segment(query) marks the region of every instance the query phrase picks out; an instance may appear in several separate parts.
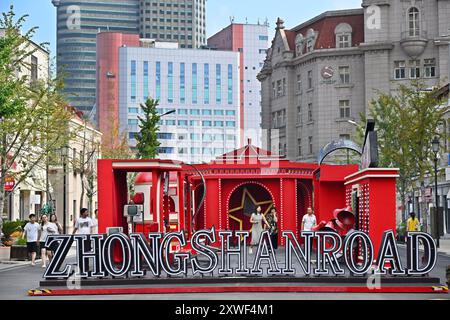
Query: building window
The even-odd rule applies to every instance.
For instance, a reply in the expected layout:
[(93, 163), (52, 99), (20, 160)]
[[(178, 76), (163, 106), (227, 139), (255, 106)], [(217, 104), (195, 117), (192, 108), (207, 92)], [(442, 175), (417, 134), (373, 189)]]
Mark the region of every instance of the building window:
[(144, 100), (147, 100), (149, 96), (149, 66), (148, 61), (144, 61), (143, 66), (143, 96)]
[(221, 103), (221, 66), (220, 64), (216, 64), (216, 103), (219, 104)]
[(200, 126), (201, 124), (199, 120), (191, 120), (190, 119), (189, 124), (191, 127), (194, 126)]
[(138, 119), (128, 119), (128, 125), (138, 125), (139, 121)]
[(197, 104), (197, 90), (198, 92), (197, 83), (197, 65), (198, 64), (194, 63), (192, 65), (192, 102), (193, 104)]
[(311, 136), (308, 137), (309, 150), (309, 154), (313, 154), (313, 137)]
[(30, 80), (31, 82), (35, 82), (38, 78), (38, 60), (36, 56), (32, 55), (31, 57), (30, 76)]
[(209, 65), (210, 64), (206, 63), (204, 65), (204, 104), (209, 104), (210, 102), (210, 92), (209, 85), (210, 87), (209, 80)]
[(275, 82), (272, 82), (272, 95), (275, 100), (276, 97), (276, 87)]
[(420, 60), (411, 60), (409, 61), (410, 69), (410, 77), (411, 79), (415, 79), (420, 78)]
[(351, 36), (348, 34), (337, 35), (338, 41), (338, 48), (346, 48), (351, 47)]
[(418, 8), (414, 7), (413, 7), (409, 9), (408, 14), (408, 20), (409, 32), (409, 36), (419, 36), (420, 31), (420, 27), (419, 23), (420, 23), (419, 19), (420, 19), (419, 15), (419, 11)]
[(185, 103), (186, 96), (185, 87), (185, 63), (180, 63), (180, 103)]
[(297, 108), (297, 122), (298, 124), (302, 124), (302, 108), (303, 107), (299, 106)]
[(224, 123), (223, 121), (214, 121), (214, 127), (223, 127)]
[(339, 102), (340, 114), (340, 118), (350, 118), (350, 101), (348, 100), (340, 100)]
[(212, 114), (212, 110), (210, 109), (206, 109), (202, 110), (202, 115), (204, 115), (211, 116)]
[(190, 115), (200, 115), (200, 110), (198, 109), (191, 109), (190, 111)]
[(226, 127), (235, 127), (236, 125), (235, 121), (226, 121)]
[(311, 70), (309, 71), (308, 72), (308, 89), (311, 89), (313, 85), (313, 83), (312, 70)]
[(259, 40), (264, 41), (268, 41), (268, 36), (263, 35), (259, 35)]
[(313, 112), (312, 107), (313, 109), (313, 105), (314, 104), (310, 103), (308, 105), (308, 119), (309, 123), (311, 121), (313, 121)]
[(223, 116), (224, 115), (224, 111), (222, 110), (214, 110), (214, 115), (217, 116)]
[(180, 115), (186, 115), (188, 114), (188, 110), (186, 109), (178, 109), (177, 114)]
[(231, 105), (233, 104), (233, 68), (232, 64), (229, 64), (228, 67), (228, 104)]
[(302, 91), (302, 85), (301, 74), (298, 74), (297, 77), (297, 93), (301, 93)]
[(312, 51), (313, 49), (313, 40), (312, 38), (308, 38), (306, 44), (306, 51), (307, 53)]
[(280, 97), (282, 94), (282, 80), (278, 80), (277, 83), (277, 97)]
[(212, 125), (212, 121), (208, 120), (204, 120), (206, 121), (202, 121), (202, 126), (205, 127), (211, 127)]
[(133, 60), (131, 62), (131, 100), (134, 101), (136, 100), (136, 62), (137, 61)]
[(298, 157), (301, 157), (302, 155), (302, 140), (303, 139), (299, 138), (297, 140), (298, 153)]
[(424, 62), (424, 76), (427, 78), (435, 77), (436, 75), (436, 61), (433, 57), (432, 59), (425, 59)]
[(395, 79), (405, 79), (406, 77), (406, 70), (405, 61), (395, 61), (394, 75)]
[(178, 126), (188, 126), (188, 121), (186, 120), (178, 120)]
[(156, 99), (158, 99), (158, 101), (161, 97), (161, 64), (158, 60), (156, 63)]
[(173, 103), (173, 64), (172, 62), (168, 62), (168, 99), (168, 103)]
[(235, 116), (236, 112), (233, 110), (226, 110), (226, 113), (225, 111), (226, 116)]
[(284, 97), (286, 94), (286, 80), (287, 79), (283, 78), (283, 93), (282, 93)]
[(349, 66), (341, 66), (340, 68), (339, 66), (339, 70), (340, 82), (342, 84), (349, 84), (350, 82), (350, 70)]

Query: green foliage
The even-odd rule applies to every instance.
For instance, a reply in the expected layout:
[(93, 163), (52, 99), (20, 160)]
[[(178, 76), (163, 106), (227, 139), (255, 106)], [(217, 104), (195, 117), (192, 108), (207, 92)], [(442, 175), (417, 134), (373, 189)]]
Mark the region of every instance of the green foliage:
[[(431, 148), (433, 137), (438, 136), (443, 141), (439, 127), (448, 109), (443, 97), (438, 94), (439, 88), (431, 90), (427, 89), (424, 83), (416, 81), (409, 86), (401, 85), (395, 94), (379, 93), (378, 97), (370, 102), (368, 117), (375, 119), (379, 143), (379, 166), (384, 167), (394, 167), (400, 169), (400, 175), (397, 186), (404, 205), (406, 194), (411, 187), (413, 180), (423, 181), (432, 169), (434, 155)], [(357, 136), (362, 141), (365, 119), (362, 115), (360, 129)]]
[(9, 240), (10, 240), (12, 234), (17, 231), (21, 231), (22, 229), (22, 225), (20, 221), (4, 221), (2, 229), (2, 231), (4, 235), (4, 239), (8, 241)]
[(157, 107), (160, 101), (149, 98), (145, 104), (140, 104), (144, 114), (144, 117), (137, 117), (140, 121), (140, 130), (139, 134), (136, 138), (137, 142), (137, 157), (141, 159), (151, 159), (155, 158), (158, 154), (158, 148), (160, 144), (157, 138), (157, 134), (159, 129), (158, 123), (160, 120), (160, 116), (157, 111)]
[(26, 246), (27, 244), (27, 240), (24, 238), (18, 238), (14, 244), (20, 246)]

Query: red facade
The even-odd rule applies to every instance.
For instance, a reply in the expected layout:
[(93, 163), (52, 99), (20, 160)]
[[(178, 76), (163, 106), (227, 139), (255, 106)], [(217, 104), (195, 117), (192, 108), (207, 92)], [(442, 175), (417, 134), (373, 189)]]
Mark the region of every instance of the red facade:
[[(104, 133), (109, 133), (118, 131), (119, 125), (119, 48), (123, 46), (139, 46), (139, 34), (127, 34), (111, 32), (102, 32), (97, 35), (97, 98), (96, 102), (98, 126), (100, 131)], [(108, 145), (112, 145), (117, 142), (113, 137), (105, 137), (104, 139), (112, 138), (111, 141), (107, 140), (105, 141)]]

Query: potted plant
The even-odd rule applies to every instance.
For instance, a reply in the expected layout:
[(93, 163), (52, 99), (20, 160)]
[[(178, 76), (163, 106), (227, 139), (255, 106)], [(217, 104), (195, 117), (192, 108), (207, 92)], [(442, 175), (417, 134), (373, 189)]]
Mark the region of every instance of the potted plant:
[(2, 230), (3, 234), (3, 238), (2, 241), (5, 246), (10, 246), (13, 244), (14, 240), (12, 236), (15, 233), (19, 231), (20, 233), (21, 229), (21, 222), (17, 221), (4, 221)]
[(18, 238), (16, 242), (11, 246), (10, 257), (11, 260), (19, 260), (24, 261), (28, 259), (28, 255), (27, 244), (26, 239), (22, 238)]

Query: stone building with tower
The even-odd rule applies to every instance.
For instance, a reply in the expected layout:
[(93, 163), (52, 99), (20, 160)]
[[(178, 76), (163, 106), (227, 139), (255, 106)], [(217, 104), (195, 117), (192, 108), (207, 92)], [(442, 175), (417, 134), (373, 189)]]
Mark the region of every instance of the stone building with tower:
[(359, 121), (361, 113), (367, 113), (369, 101), (377, 96), (377, 91), (394, 93), (400, 84), (407, 84), (414, 80), (421, 80), (431, 87), (448, 81), (449, 65), (450, 1), (426, 0), (396, 1), (364, 0), (360, 9), (356, 9), (325, 12), (291, 29), (286, 28), (282, 19), (278, 19), (275, 36), (266, 58), (263, 68), (258, 77), (262, 85), (262, 127), (267, 135), (267, 150), (285, 155), (291, 160), (314, 162), (321, 148), (332, 141), (349, 139), (356, 129), (355, 122)]

